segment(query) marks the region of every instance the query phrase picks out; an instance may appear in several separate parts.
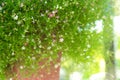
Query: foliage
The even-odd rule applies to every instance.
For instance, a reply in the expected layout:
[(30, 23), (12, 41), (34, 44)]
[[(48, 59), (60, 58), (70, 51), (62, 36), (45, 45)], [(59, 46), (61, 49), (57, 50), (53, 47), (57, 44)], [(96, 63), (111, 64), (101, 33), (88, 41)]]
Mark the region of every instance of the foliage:
[(91, 59), (94, 54), (90, 52), (94, 49), (101, 44), (100, 37), (101, 34), (96, 31), (91, 29), (95, 27), (95, 21), (103, 18), (106, 11), (105, 7), (108, 0), (101, 0), (103, 1), (95, 0), (66, 0), (68, 1), (62, 0), (12, 0), (1, 0), (0, 3), (0, 64), (0, 74), (4, 74), (4, 70), (13, 64), (20, 61), (23, 62), (25, 61), (26, 66), (29, 65), (33, 64), (34, 61), (39, 61), (44, 58), (48, 57), (52, 57), (49, 60), (57, 58), (57, 55), (60, 50), (64, 54), (62, 54), (65, 59), (70, 58), (77, 62), (87, 62), (87, 61), (86, 57), (90, 55)]
[(118, 36), (118, 49), (120, 49), (120, 36)]

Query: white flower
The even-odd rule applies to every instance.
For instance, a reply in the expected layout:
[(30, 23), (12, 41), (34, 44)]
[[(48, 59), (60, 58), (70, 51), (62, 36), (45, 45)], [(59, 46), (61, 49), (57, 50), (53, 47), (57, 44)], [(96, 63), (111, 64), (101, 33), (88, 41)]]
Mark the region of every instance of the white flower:
[(23, 45), (22, 50), (25, 50), (25, 46), (24, 47)]
[(23, 69), (24, 67), (25, 66), (20, 66), (20, 69)]
[(35, 60), (37, 58), (33, 57), (32, 56), (32, 60)]
[(18, 21), (17, 24), (19, 25), (23, 22), (20, 21)]
[(39, 45), (39, 48), (42, 48), (42, 45)]
[(9, 80), (13, 80), (11, 77)]
[(90, 48), (91, 47), (88, 43), (87, 47)]
[(65, 39), (61, 38), (60, 37), (59, 42), (63, 42), (64, 40)]
[(49, 60), (52, 61), (54, 60), (50, 57)]
[(2, 8), (0, 5), (0, 10), (1, 12)]
[(51, 50), (50, 54), (53, 55), (53, 52)]
[(55, 10), (51, 12), (53, 13), (54, 14), (55, 14), (59, 11)]
[(33, 39), (30, 41), (35, 42), (35, 40)]
[(15, 20), (18, 20), (18, 15), (14, 14), (13, 16), (12, 14), (12, 18)]
[(18, 17), (17, 14), (14, 18), (14, 20), (18, 20)]
[(47, 4), (47, 1), (45, 1), (45, 4)]
[(21, 2), (20, 7), (23, 7), (25, 5), (22, 3)]
[(26, 37), (24, 36), (26, 35), (22, 34), (22, 38)]
[(50, 46), (46, 49), (49, 50), (51, 49), (51, 46)]
[(41, 13), (41, 16), (43, 16), (45, 15)]
[(58, 68), (60, 65), (61, 64), (55, 64), (54, 68)]
[(13, 53), (12, 51), (12, 55), (15, 55), (14, 51)]

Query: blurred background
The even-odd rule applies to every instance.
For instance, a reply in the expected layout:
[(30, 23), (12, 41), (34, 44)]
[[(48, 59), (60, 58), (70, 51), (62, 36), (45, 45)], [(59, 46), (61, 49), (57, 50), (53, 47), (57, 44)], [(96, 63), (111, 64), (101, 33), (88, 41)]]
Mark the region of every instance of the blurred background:
[[(98, 54), (100, 53), (104, 53), (104, 50), (103, 52), (100, 50), (102, 50), (101, 48), (97, 50), (93, 50), (95, 51), (95, 54), (91, 56), (94, 56), (95, 57), (94, 60), (86, 62), (75, 64), (74, 60), (67, 60), (66, 62), (62, 63), (62, 66), (60, 70), (60, 80), (109, 80), (109, 79), (106, 79), (106, 75), (109, 75), (110, 79), (110, 80), (116, 80), (120, 80), (120, 6), (119, 8), (120, 4), (120, 0), (114, 0), (114, 6), (112, 6), (114, 9), (114, 15), (112, 19), (113, 32), (114, 36), (113, 35), (114, 41), (114, 65), (113, 63), (114, 67), (114, 71), (113, 71), (115, 75), (109, 74), (111, 73), (106, 72), (106, 65), (111, 66), (110, 64), (106, 64), (105, 60), (105, 56), (107, 55), (102, 54)], [(91, 30), (96, 30), (97, 33), (102, 33), (104, 28), (103, 29), (104, 23), (103, 25), (103, 20), (96, 20), (95, 23), (95, 27)], [(91, 57), (89, 56), (87, 56), (86, 59)], [(110, 37), (109, 40), (112, 40)], [(109, 58), (111, 59), (111, 57), (106, 57)], [(102, 47), (104, 47), (103, 44)], [(115, 77), (117, 78), (112, 78)], [(108, 34), (107, 36), (109, 36)], [(107, 34), (107, 31), (106, 32)], [(104, 36), (104, 33), (103, 34)]]

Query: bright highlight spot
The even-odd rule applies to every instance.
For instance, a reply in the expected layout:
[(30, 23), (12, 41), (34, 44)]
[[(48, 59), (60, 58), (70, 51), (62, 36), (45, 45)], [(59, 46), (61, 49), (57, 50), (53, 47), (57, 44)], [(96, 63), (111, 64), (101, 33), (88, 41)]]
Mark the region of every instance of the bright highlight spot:
[(78, 72), (73, 72), (70, 76), (70, 80), (82, 80), (82, 74), (81, 74)]
[(114, 26), (114, 30), (117, 35), (120, 35), (120, 16), (115, 16), (113, 20)]

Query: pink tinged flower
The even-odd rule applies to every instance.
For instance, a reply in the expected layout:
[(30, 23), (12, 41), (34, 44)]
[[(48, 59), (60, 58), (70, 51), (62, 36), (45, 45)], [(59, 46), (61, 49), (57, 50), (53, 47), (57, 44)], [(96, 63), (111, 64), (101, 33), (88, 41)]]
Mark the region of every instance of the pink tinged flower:
[(57, 12), (59, 11), (55, 10), (50, 13), (48, 15), (49, 18), (55, 17)]
[(53, 13), (49, 13), (48, 16), (50, 18), (55, 17), (55, 14)]

